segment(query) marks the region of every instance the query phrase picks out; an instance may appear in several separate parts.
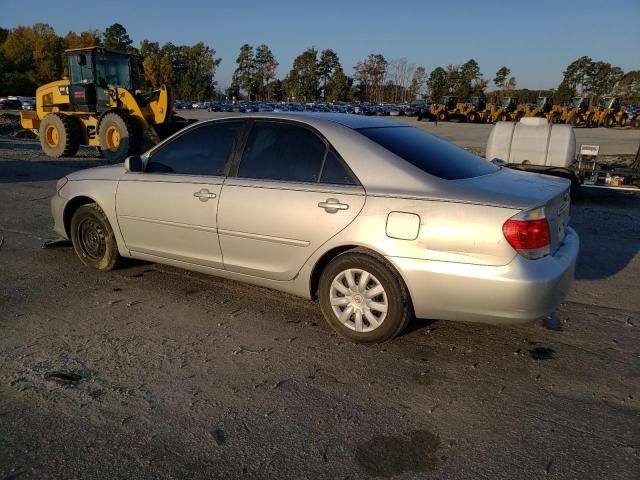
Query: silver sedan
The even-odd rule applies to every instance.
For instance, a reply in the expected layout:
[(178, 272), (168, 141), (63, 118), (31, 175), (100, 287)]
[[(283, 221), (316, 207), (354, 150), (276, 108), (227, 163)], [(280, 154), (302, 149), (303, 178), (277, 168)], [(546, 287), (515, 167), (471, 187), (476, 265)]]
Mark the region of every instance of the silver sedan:
[(158, 262), (276, 289), (306, 298), (316, 298), (328, 323), (341, 334), (357, 342), (380, 342), (396, 337), (413, 317), (509, 324), (544, 318), (562, 301), (572, 280), (580, 241), (569, 225), (569, 181), (501, 168), (417, 128), (387, 120), (339, 114), (271, 113), (227, 116), (194, 124), (139, 157), (130, 157), (122, 164), (79, 171), (60, 180), (51, 203), (56, 233), (71, 240), (78, 255), (86, 265), (104, 271), (114, 268), (122, 257)]

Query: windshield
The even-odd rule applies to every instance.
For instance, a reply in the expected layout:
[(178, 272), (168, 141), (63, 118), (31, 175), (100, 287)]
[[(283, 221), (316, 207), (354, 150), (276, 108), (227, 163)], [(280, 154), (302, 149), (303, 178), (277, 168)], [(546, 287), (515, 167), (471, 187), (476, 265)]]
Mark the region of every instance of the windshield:
[(544, 98), (539, 98), (537, 101), (536, 105), (537, 107), (541, 107), (545, 105), (546, 101), (546, 99)]
[(577, 108), (581, 106), (583, 99), (581, 98), (574, 98), (572, 105)]
[(131, 89), (131, 80), (129, 58), (124, 55), (120, 55), (105, 53), (98, 53), (95, 58), (96, 66), (96, 80), (98, 85), (102, 87), (110, 86)]
[(408, 162), (429, 174), (447, 180), (452, 180), (475, 177), (496, 172), (499, 168), (476, 155), (415, 127), (377, 127), (357, 129), (358, 132)]

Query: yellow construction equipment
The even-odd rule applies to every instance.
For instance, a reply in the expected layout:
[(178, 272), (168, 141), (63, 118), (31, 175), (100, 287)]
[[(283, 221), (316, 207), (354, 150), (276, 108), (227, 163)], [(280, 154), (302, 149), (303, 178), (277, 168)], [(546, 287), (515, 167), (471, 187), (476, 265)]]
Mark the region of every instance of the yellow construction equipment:
[(458, 102), (458, 98), (451, 96), (446, 96), (441, 99), (440, 103), (432, 104), (430, 110), (431, 117), (440, 121), (445, 121), (449, 120), (450, 116), (450, 112), (455, 112), (456, 106)]
[(99, 147), (105, 158), (112, 163), (123, 161), (127, 156), (139, 153), (187, 125), (188, 121), (173, 115), (171, 94), (166, 86), (148, 93), (133, 90), (130, 56), (122, 53), (110, 51), (100, 47), (66, 50), (69, 78), (52, 82), (38, 88), (36, 92), (36, 110), (21, 112), (21, 125), (38, 135), (44, 152), (50, 157), (73, 156), (81, 145)]
[(549, 97), (538, 97), (537, 101), (535, 106), (531, 107), (526, 107), (524, 117), (546, 117), (548, 113), (552, 111), (553, 107), (553, 100)]
[(591, 97), (575, 97), (572, 101), (571, 105), (565, 108), (561, 115), (560, 123), (570, 124), (577, 126), (584, 123), (589, 124), (594, 113), (591, 107)]
[(628, 116), (621, 104), (620, 98), (614, 97), (604, 97), (600, 102), (597, 109), (596, 109), (593, 121), (596, 124), (593, 126), (598, 126), (613, 127), (617, 125), (622, 127), (626, 123)]
[(497, 121), (511, 121), (515, 119), (516, 114), (518, 107), (518, 97), (504, 97), (500, 102), (496, 102), (491, 109), (490, 113), (487, 120), (490, 123), (494, 123)]

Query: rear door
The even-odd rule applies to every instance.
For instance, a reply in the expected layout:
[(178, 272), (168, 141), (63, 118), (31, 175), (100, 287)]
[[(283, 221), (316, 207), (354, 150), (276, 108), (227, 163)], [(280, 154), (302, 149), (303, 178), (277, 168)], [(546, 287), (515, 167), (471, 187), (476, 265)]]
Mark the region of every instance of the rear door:
[(235, 120), (208, 123), (191, 128), (152, 152), (148, 159), (145, 173), (126, 173), (119, 183), (116, 196), (116, 206), (118, 222), (126, 245), (131, 251), (223, 269), (216, 219), (218, 204), (227, 166), (237, 138), (244, 122)]
[(228, 177), (222, 189), (218, 213), (219, 235), (225, 266), (228, 270), (278, 280), (288, 280), (293, 278), (316, 249), (347, 226), (359, 213), (365, 202), (365, 193), (341, 158), (319, 134), (304, 125), (290, 122), (260, 120), (253, 124), (234, 176)]

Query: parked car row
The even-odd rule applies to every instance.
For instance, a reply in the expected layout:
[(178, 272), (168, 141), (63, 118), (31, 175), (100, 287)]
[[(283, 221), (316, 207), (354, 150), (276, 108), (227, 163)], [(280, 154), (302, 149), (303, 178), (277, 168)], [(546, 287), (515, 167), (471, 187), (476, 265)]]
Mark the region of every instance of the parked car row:
[(35, 98), (31, 97), (22, 97), (10, 96), (0, 98), (0, 110), (31, 110), (35, 109)]
[(317, 102), (303, 103), (265, 102), (219, 102), (211, 101), (199, 102), (178, 100), (174, 102), (174, 109), (203, 109), (216, 112), (240, 112), (244, 113), (265, 112), (314, 112), (337, 113), (347, 113), (371, 116), (416, 116), (420, 107), (416, 104), (385, 104), (351, 103), (340, 102), (332, 103)]

